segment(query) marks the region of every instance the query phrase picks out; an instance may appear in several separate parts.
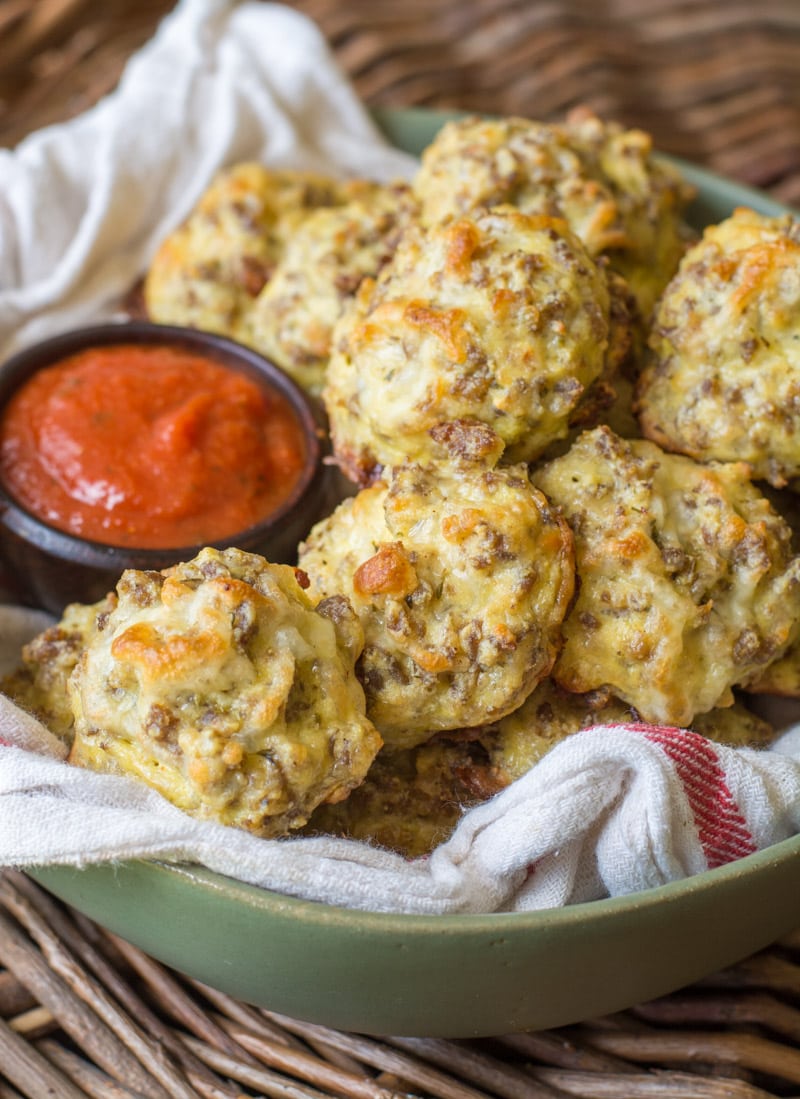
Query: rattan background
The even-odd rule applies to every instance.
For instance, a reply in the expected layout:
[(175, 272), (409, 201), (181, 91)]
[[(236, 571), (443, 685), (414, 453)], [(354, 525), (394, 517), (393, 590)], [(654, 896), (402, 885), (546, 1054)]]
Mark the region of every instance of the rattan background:
[(343, 1096), (353, 1099), (567, 1099), (764, 1099), (800, 1095), (800, 935), (687, 990), (617, 1015), (558, 1030), (470, 1041), (367, 1037), (334, 1031), (254, 1009), (168, 971), (140, 952), (67, 910), (19, 874), (0, 874), (0, 1099), (25, 1096), (35, 1099), (238, 1099), (251, 1096), (297, 1099)]
[[(234, 1099), (240, 1097), (391, 1099), (409, 1095), (451, 1099), (604, 1099), (747, 1099), (800, 1096), (800, 934), (694, 987), (629, 1012), (554, 1032), (475, 1042), (369, 1039), (309, 1026), (250, 1008), (182, 979), (56, 902), (20, 875), (0, 874), (0, 1099), (137, 1099)], [(417, 105), (556, 118), (577, 102), (652, 132), (660, 149), (694, 160), (800, 207), (800, 0), (348, 0), (299, 0), (293, 5), (316, 19), (363, 99), (370, 105), (399, 107)], [(172, 3), (161, 0), (0, 0), (0, 145), (12, 146), (31, 130), (80, 112), (113, 87), (128, 56), (149, 37)]]
[[(587, 102), (601, 114), (651, 130), (661, 148), (770, 191), (777, 198), (800, 206), (800, 3), (796, 0), (399, 0), (294, 0), (293, 5), (316, 19), (363, 99), (370, 105), (447, 107), (555, 118), (576, 103)], [(149, 37), (160, 17), (174, 5), (163, 0), (0, 0), (0, 145), (14, 144), (29, 130), (80, 111), (113, 85), (128, 54)]]

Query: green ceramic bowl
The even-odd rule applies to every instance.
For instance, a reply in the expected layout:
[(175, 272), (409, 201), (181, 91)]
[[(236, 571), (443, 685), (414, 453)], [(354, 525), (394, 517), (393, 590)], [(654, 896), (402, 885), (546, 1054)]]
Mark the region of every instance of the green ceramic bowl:
[[(83, 869), (43, 868), (31, 875), (49, 890), (165, 963), (233, 996), (296, 1017), (342, 1029), (378, 1034), (468, 1037), (558, 1026), (604, 1014), (662, 995), (749, 955), (800, 924), (800, 839), (800, 835), (737, 862), (654, 890), (553, 911), (479, 916), (427, 917), (364, 913), (292, 899), (245, 885), (195, 867), (137, 863)], [(698, 225), (723, 218), (737, 205), (750, 205), (770, 215), (783, 209), (765, 196), (686, 165), (680, 165), (699, 190), (693, 216)], [(390, 139), (410, 152), (420, 151), (448, 116), (440, 113), (401, 110), (378, 115)]]

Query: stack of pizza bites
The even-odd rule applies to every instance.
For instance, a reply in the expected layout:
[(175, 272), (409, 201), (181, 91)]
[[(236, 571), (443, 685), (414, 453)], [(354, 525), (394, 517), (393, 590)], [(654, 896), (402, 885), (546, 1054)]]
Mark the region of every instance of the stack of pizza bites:
[(298, 171), (272, 171), (259, 164), (244, 163), (221, 172), (182, 226), (167, 237), (155, 256), (144, 283), (144, 302), (148, 317), (156, 322), (196, 327), (226, 335), (252, 347), (271, 358), (310, 393), (319, 393), (330, 349), (331, 328), (364, 276), (376, 274), (393, 250), (398, 234), (416, 207), (406, 183), (383, 185), (363, 180), (342, 181)]
[(564, 218), (593, 258), (605, 257), (609, 266), (626, 280), (644, 320), (675, 270), (691, 234), (681, 215), (692, 193), (676, 171), (652, 156), (652, 141), (647, 133), (604, 122), (585, 109), (574, 110), (561, 125), (518, 118), (488, 120), (469, 118), (448, 123), (425, 151), (413, 188), (421, 203), (421, 221), (431, 225), (485, 208), (508, 204), (524, 213)]
[[(312, 532), (299, 555), (315, 589), (347, 593), (369, 638), (359, 665), (371, 714), (387, 740), (380, 758), (355, 796), (310, 823), (386, 842), (386, 822), (402, 818), (413, 789), (427, 789), (431, 806), (470, 805), (524, 774), (555, 742), (587, 725), (636, 720), (687, 727), (732, 744), (765, 745), (774, 731), (735, 698), (734, 689), (764, 689), (765, 677), (791, 657), (800, 619), (800, 569), (787, 524), (755, 483), (760, 469), (727, 456), (723, 462), (650, 442), (643, 387), (658, 345), (660, 318), (686, 275), (692, 236), (681, 218), (690, 193), (674, 171), (653, 159), (648, 138), (581, 113), (557, 127), (517, 119), (450, 122), (426, 151), (413, 186), (420, 214), (377, 279), (365, 281), (335, 330), (325, 396), (335, 453), (343, 470), (364, 489)], [(470, 570), (481, 557), (469, 544), (481, 523), (492, 576), (503, 577), (514, 559), (516, 574), (539, 575), (554, 562), (552, 540), (529, 537), (527, 557), (511, 530), (526, 510), (495, 506), (498, 479), (509, 474), (540, 489), (554, 517), (567, 520), (575, 559), (575, 591), (558, 628), (554, 659), (508, 696), (506, 714), (497, 707), (497, 694), (478, 687), (487, 668), (485, 651), (447, 646), (435, 674), (414, 656), (458, 609), (454, 637), (485, 630), (498, 616)], [(393, 592), (366, 588), (362, 578), (390, 549), (406, 561), (407, 583)], [(407, 713), (402, 733), (384, 727), (387, 698), (402, 697)], [(415, 852), (432, 829), (428, 812), (415, 839), (389, 828), (397, 846)], [(493, 673), (510, 688), (521, 631)], [(467, 529), (471, 537), (433, 549), (429, 535)], [(435, 560), (434, 600), (415, 569)], [(471, 485), (470, 520), (459, 515), (458, 492)], [(487, 581), (501, 606), (516, 607), (499, 582)], [(487, 441), (479, 459), (468, 440), (482, 431)], [(452, 825), (452, 810), (442, 808), (439, 837)], [(465, 677), (478, 686), (470, 698), (463, 690)], [(408, 483), (418, 488), (412, 504), (405, 496)], [(451, 595), (464, 578), (466, 598)]]
[[(644, 433), (662, 447), (706, 463), (746, 461), (751, 476), (778, 491), (769, 494), (797, 537), (799, 528), (797, 487), (800, 483), (800, 222), (791, 216), (767, 217), (742, 207), (722, 223), (710, 227), (682, 261), (680, 269), (662, 297), (654, 320), (648, 359), (639, 379), (635, 405)], [(749, 688), (761, 692), (800, 697), (800, 646), (796, 640), (778, 659), (769, 660)]]
[(425, 152), (410, 184), (343, 183), (244, 164), (223, 173), (184, 225), (164, 242), (145, 283), (150, 317), (222, 331), (272, 356), (325, 408), (334, 460), (353, 488), (299, 546), (297, 575), (229, 550), (151, 576), (126, 574), (117, 594), (96, 609), (70, 608), (58, 630), (35, 641), (6, 689), (74, 742), (72, 759), (82, 765), (137, 774), (191, 812), (272, 836), (300, 829), (354, 836), (417, 857), (448, 837), (463, 811), (519, 778), (559, 741), (584, 727), (631, 720), (685, 727), (734, 745), (766, 745), (774, 729), (744, 706), (743, 692), (800, 693), (800, 565), (790, 526), (800, 409), (798, 224), (742, 210), (697, 241), (683, 219), (691, 194), (679, 175), (653, 155), (648, 136), (577, 111), (561, 124), (467, 118), (447, 124)]

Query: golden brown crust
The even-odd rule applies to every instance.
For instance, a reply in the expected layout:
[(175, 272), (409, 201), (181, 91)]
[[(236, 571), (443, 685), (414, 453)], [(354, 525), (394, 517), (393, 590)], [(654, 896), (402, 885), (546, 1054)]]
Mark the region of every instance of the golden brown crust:
[(770, 664), (757, 679), (748, 684), (746, 689), (751, 693), (775, 695), (788, 698), (800, 698), (800, 644), (796, 640), (784, 656)]
[(777, 735), (775, 728), (768, 721), (751, 711), (737, 699), (732, 706), (724, 708), (716, 708), (703, 714), (695, 715), (691, 726), (692, 730), (718, 743), (733, 747), (767, 748)]
[(319, 803), (344, 798), (364, 777), (382, 741), (364, 714), (364, 696), (354, 674), (355, 618), (342, 601), (315, 611), (288, 566), (269, 565), (263, 558), (234, 549), (219, 551), (206, 549), (193, 560), (159, 573), (125, 572), (118, 586), (118, 603), (84, 651), (69, 681), (70, 703), (75, 716), (75, 735), (69, 761), (92, 769), (122, 772), (142, 779), (188, 813), (271, 837), (301, 826)]
[(562, 124), (543, 123), (521, 118), (487, 119), (469, 118), (447, 123), (423, 154), (421, 167), (413, 183), (427, 224), (461, 216), (478, 208), (510, 204), (524, 212), (565, 218), (593, 256), (607, 255), (612, 265), (630, 283), (643, 317), (647, 318), (658, 295), (671, 277), (683, 252), (688, 233), (681, 216), (692, 192), (673, 170), (653, 156), (650, 135), (602, 121), (586, 110), (573, 112)]
[(574, 568), (570, 533), (531, 484), (524, 466), (492, 469), (479, 462), (448, 467), (401, 466), (392, 471), (390, 484), (378, 483), (346, 501), (328, 518), (316, 526), (300, 550), (300, 564), (311, 580), (311, 593), (319, 597), (341, 592), (350, 599), (364, 629), (365, 647), (359, 665), (371, 718), (392, 748), (413, 746), (440, 730), (481, 723), (513, 710), (551, 668), (559, 641), (559, 626), (573, 592)]
[[(603, 691), (580, 694), (569, 692), (558, 686), (554, 679), (548, 678), (539, 685), (518, 710), (478, 732), (479, 739), (487, 754), (495, 782), (504, 786), (521, 777), (558, 743), (582, 729), (597, 725), (639, 722), (643, 719), (636, 709)], [(695, 715), (691, 729), (717, 742), (737, 747), (765, 747), (775, 738), (775, 729), (738, 701), (729, 707), (712, 709), (708, 713)]]
[(505, 447), (502, 461), (511, 464), (536, 458), (596, 401), (595, 389), (614, 373), (624, 343), (612, 335), (609, 282), (562, 219), (526, 216), (507, 206), (426, 230), (411, 225), (376, 281), (366, 280), (336, 329), (324, 398), (329, 417), (334, 451), (341, 468), (358, 484), (367, 484), (384, 468), (408, 460), (425, 463), (443, 458), (435, 436), (455, 423), (482, 424), (494, 433)]
[(258, 163), (239, 163), (220, 172), (183, 225), (167, 236), (154, 257), (144, 283), (144, 301), (148, 317), (160, 323), (184, 325), (238, 337), (242, 320), (273, 272), (293, 228), (304, 214), (318, 207), (340, 201), (341, 184), (311, 173), (269, 170)]
[(407, 184), (384, 185), (361, 180), (340, 181), (308, 172), (269, 169), (257, 163), (241, 163), (220, 172), (185, 222), (164, 239), (144, 280), (143, 297), (146, 314), (156, 322), (196, 327), (232, 337), (272, 358), (308, 390), (317, 393), (322, 385), (333, 325), (365, 274), (376, 274), (391, 253), (400, 225), (412, 215), (413, 205)]
[(423, 857), (448, 839), (466, 810), (491, 796), (502, 788), (481, 744), (476, 741), (438, 738), (413, 749), (379, 753), (363, 784), (345, 800), (335, 805), (322, 806), (311, 818), (306, 833), (338, 835), (388, 848), (410, 858)]
[(96, 633), (98, 628), (115, 604), (115, 595), (110, 595), (93, 605), (71, 604), (65, 609), (60, 621), (39, 634), (23, 647), (20, 666), (0, 683), (0, 690), (18, 705), (38, 718), (49, 730), (68, 744), (72, 744), (74, 717), (67, 692), (67, 683), (84, 650)]
[(800, 223), (789, 216), (769, 219), (743, 207), (723, 222), (706, 230), (702, 240), (688, 252), (658, 307), (650, 343), (652, 354), (638, 385), (636, 404), (644, 434), (665, 448), (702, 460), (747, 461), (754, 477), (780, 485), (800, 474)]
[[(800, 637), (798, 637), (782, 657), (766, 667), (758, 678), (747, 685), (747, 691), (756, 694), (770, 694), (790, 698), (800, 698)], [(776, 489), (766, 486), (765, 493), (775, 508), (786, 521), (792, 531), (792, 549), (795, 554), (800, 553), (800, 496), (797, 491), (790, 489)]]
[(731, 687), (755, 681), (767, 665), (781, 656), (796, 637), (800, 618), (800, 559), (791, 556), (789, 528), (747, 478), (747, 468), (741, 464), (703, 466), (685, 457), (667, 454), (646, 440), (622, 441), (604, 426), (582, 435), (567, 454), (537, 471), (531, 479), (563, 512), (574, 533), (580, 592), (564, 626), (565, 646), (552, 674), (563, 687), (579, 693), (604, 688), (636, 708), (646, 721), (687, 726), (696, 714), (729, 704)]
[(343, 205), (322, 207), (308, 214), (289, 237), (270, 278), (246, 315), (239, 338), (276, 362), (307, 390), (318, 394), (324, 383), (334, 326), (365, 276), (376, 276), (391, 256), (403, 226), (413, 217), (414, 207), (407, 184), (398, 183), (391, 185), (364, 185), (359, 195)]

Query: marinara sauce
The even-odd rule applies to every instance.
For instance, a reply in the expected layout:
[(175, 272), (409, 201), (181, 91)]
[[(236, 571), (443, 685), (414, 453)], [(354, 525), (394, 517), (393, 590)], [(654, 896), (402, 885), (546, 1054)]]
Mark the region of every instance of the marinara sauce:
[(146, 548), (176, 548), (208, 543), (233, 536), (268, 516), (290, 495), (303, 470), (306, 448), (302, 427), (289, 401), (275, 389), (191, 351), (159, 345), (120, 344), (83, 350), (39, 371), (12, 396), (0, 420), (0, 478), (17, 501), (44, 521), (72, 534), (106, 544)]

